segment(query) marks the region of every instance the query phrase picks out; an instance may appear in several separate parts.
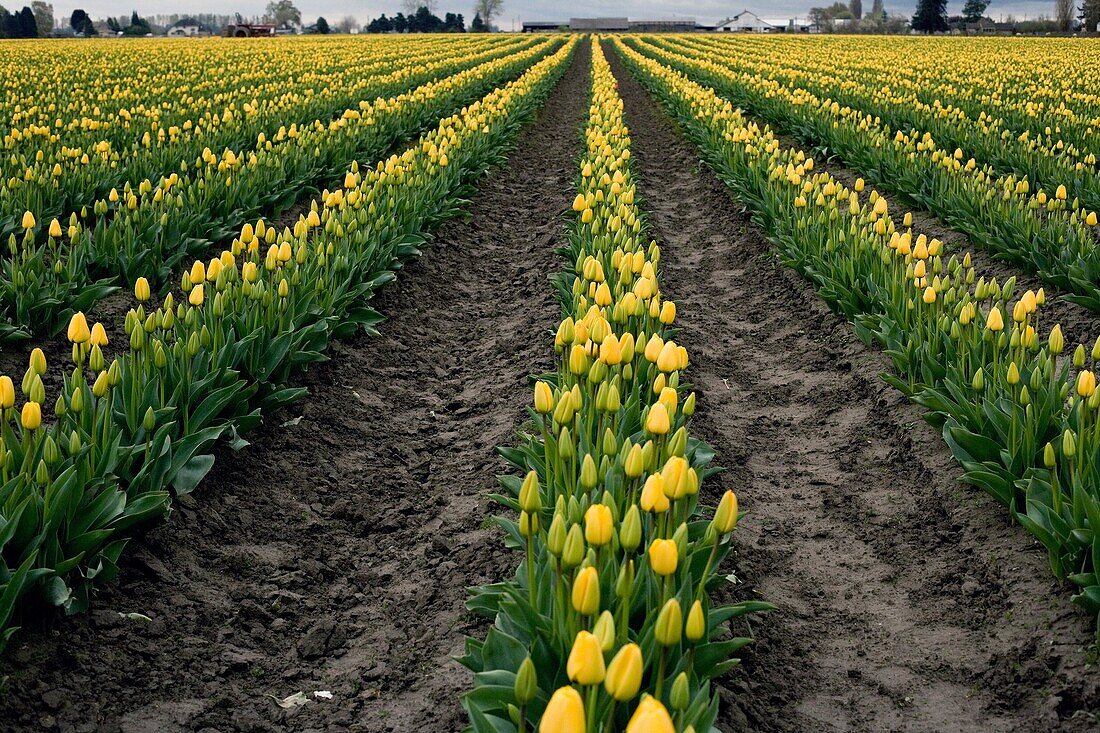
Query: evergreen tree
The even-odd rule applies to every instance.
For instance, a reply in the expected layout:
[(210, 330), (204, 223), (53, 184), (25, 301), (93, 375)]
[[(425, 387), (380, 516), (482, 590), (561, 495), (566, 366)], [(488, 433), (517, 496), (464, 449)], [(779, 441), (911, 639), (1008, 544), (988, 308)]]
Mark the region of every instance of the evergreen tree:
[(476, 13), (471, 24), (471, 32), (484, 32), (488, 31), (488, 28), (482, 19), (480, 13)]
[(1100, 0), (1084, 0), (1080, 10), (1079, 18), (1085, 31), (1093, 33), (1097, 32), (1097, 26), (1100, 21)]
[(857, 20), (862, 19), (862, 0), (850, 0), (849, 8), (853, 18)]
[(329, 25), (327, 21), (324, 17), (318, 17), (316, 24), (316, 29), (318, 34), (327, 34), (331, 33)]
[(406, 17), (402, 12), (398, 12), (392, 20), (392, 30), (398, 33), (404, 33), (409, 31), (408, 19)]
[(879, 20), (884, 20), (886, 15), (884, 7), (884, 0), (874, 0), (872, 7), (871, 15)]
[(985, 16), (985, 11), (989, 4), (989, 0), (968, 0), (963, 8), (963, 17), (966, 22), (976, 22)]
[(918, 0), (917, 8), (911, 24), (914, 30), (925, 33), (942, 32), (948, 30), (948, 25), (946, 17), (946, 10), (947, 0)]

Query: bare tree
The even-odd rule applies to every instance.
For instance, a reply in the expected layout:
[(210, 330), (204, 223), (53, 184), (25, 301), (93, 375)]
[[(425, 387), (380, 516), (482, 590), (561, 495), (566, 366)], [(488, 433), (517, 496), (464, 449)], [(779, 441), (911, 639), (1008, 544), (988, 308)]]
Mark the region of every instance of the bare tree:
[(474, 10), (475, 14), (479, 14), (487, 27), (491, 29), (493, 18), (498, 17), (503, 8), (503, 0), (475, 0)]
[(1073, 19), (1076, 8), (1075, 0), (1056, 0), (1055, 16), (1059, 30), (1067, 32), (1072, 30)]
[(410, 16), (414, 15), (420, 7), (426, 7), (431, 13), (435, 14), (438, 7), (438, 0), (402, 0), (401, 6), (406, 16)]
[(352, 15), (346, 15), (334, 25), (339, 33), (348, 34), (359, 28), (359, 23), (356, 17)]
[(31, 3), (31, 7), (39, 37), (48, 37), (53, 30), (54, 26), (54, 15), (53, 6), (41, 0), (37, 0)]

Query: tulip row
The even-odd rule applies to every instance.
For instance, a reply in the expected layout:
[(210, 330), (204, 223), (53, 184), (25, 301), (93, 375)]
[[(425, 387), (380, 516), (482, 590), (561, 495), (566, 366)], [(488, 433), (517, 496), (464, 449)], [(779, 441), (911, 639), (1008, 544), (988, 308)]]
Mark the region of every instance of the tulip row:
[(1100, 469), (1100, 399), (1094, 376), (1100, 353), (1100, 340), (1089, 354), (1080, 344), (1067, 360), (1062, 332), (1056, 324), (1040, 337), (1043, 291), (1016, 294), (1014, 280), (1003, 283), (977, 275), (966, 253), (951, 254), (942, 243), (911, 230), (909, 213), (898, 226), (884, 198), (857, 185), (852, 191), (826, 173), (814, 173), (813, 160), (800, 151), (783, 147), (770, 129), (748, 119), (714, 91), (616, 41), (624, 60), (678, 121), (711, 166), (749, 206), (786, 259), (818, 288), (823, 297), (853, 320), (862, 339), (884, 345), (900, 376), (886, 379), (927, 409), (965, 471), (965, 480), (992, 493), (1048, 548), (1053, 571), (1080, 588), (1074, 599), (1092, 613), (1100, 613)]
[(737, 497), (727, 490), (710, 520), (699, 501), (700, 482), (715, 472), (712, 449), (687, 434), (697, 398), (680, 383), (688, 353), (672, 339), (676, 305), (662, 297), (658, 275), (660, 249), (646, 238), (631, 165), (630, 140), (615, 80), (597, 39), (592, 41), (592, 101), (573, 212), (578, 214), (568, 241), (569, 268), (556, 277), (565, 316), (555, 335), (558, 369), (535, 382), (531, 415), (534, 431), (521, 436), (521, 445), (500, 451), (524, 476), (504, 476), (499, 502), (517, 512), (519, 519), (499, 518), (509, 545), (522, 551), (524, 557), (513, 580), (475, 589), (468, 607), (496, 621), (484, 640), (468, 639), (463, 663), (475, 672), (475, 688), (463, 699), (475, 732), (534, 731), (555, 733), (711, 731), (719, 706), (708, 682), (737, 663), (731, 656), (750, 639), (731, 637), (725, 627), (731, 618), (771, 607), (761, 602), (714, 607), (707, 593), (721, 582), (718, 569), (729, 551), (729, 536), (738, 521)]
[(1032, 191), (1028, 179), (997, 175), (990, 166), (979, 167), (973, 157), (965, 161), (962, 150), (942, 150), (928, 134), (894, 132), (860, 111), (818, 97), (803, 89), (792, 89), (753, 73), (733, 71), (726, 57), (718, 53), (703, 54), (671, 44), (640, 41), (633, 47), (713, 88), (729, 100), (809, 144), (827, 147), (874, 183), (932, 211), (954, 227), (966, 233), (976, 244), (1037, 271), (1044, 281), (1073, 293), (1072, 299), (1095, 310), (1100, 310), (1100, 249), (1096, 245), (1097, 212), (1084, 210), (1076, 200), (1069, 201), (1065, 185), (1050, 191)]
[[(250, 102), (219, 90), (215, 95), (197, 97), (194, 89), (174, 89), (178, 97), (162, 103), (171, 108), (143, 124), (118, 117), (87, 133), (92, 139), (79, 141), (45, 126), (49, 139), (29, 135), (9, 136), (10, 151), (0, 165), (0, 237), (18, 229), (23, 211), (30, 210), (42, 221), (65, 216), (108, 196), (113, 188), (127, 193), (150, 181), (186, 171), (187, 162), (210, 157), (210, 150), (232, 150), (239, 159), (255, 149), (276, 145), (305, 128), (326, 125), (350, 109), (358, 109), (361, 101), (395, 95), (485, 61), (485, 54), (505, 54), (530, 43), (461, 41), (441, 48), (436, 43), (371, 45), (372, 52), (339, 70), (308, 80), (306, 89), (294, 88), (273, 92), (264, 85), (247, 91), (253, 95)], [(184, 106), (183, 97), (195, 105), (218, 104), (220, 113)], [(320, 94), (311, 93), (314, 84), (322, 85)], [(148, 107), (153, 100), (144, 98), (141, 105)], [(346, 79), (353, 68), (356, 79)], [(186, 114), (186, 122), (176, 119)]]
[[(741, 55), (742, 45), (737, 39), (684, 39), (683, 44), (709, 52), (726, 53), (726, 61), (753, 73), (767, 77), (786, 87), (799, 87), (819, 97), (858, 110), (895, 130), (915, 130), (918, 137), (928, 132), (942, 148), (965, 150), (967, 156), (994, 167), (998, 172), (1027, 178), (1035, 185), (1054, 190), (1060, 185), (1066, 186), (1070, 199), (1078, 198), (1089, 210), (1100, 210), (1100, 180), (1097, 175), (1094, 120), (1100, 117), (1100, 111), (1095, 104), (1095, 95), (1085, 118), (1087, 125), (1076, 140), (1065, 140), (1064, 116), (1055, 110), (1055, 122), (1034, 134), (1029, 127), (1012, 128), (1005, 125), (1003, 100), (995, 93), (988, 101), (988, 110), (983, 102), (974, 116), (937, 98), (923, 102), (919, 84), (905, 84), (894, 72), (907, 66), (904, 62), (893, 66), (882, 66), (882, 57), (872, 64), (873, 71), (866, 69), (867, 49), (843, 61), (852, 67), (847, 73), (833, 56), (822, 63), (813, 63), (812, 58), (826, 58), (819, 54), (798, 56), (794, 62), (781, 62), (774, 49), (759, 48)], [(1086, 47), (1065, 45), (1056, 51), (1042, 44), (1032, 49), (1023, 43), (1024, 57), (1033, 57), (1041, 47), (1055, 57), (1082, 53), (1087, 60), (1090, 55)], [(1079, 77), (1068, 77), (1084, 90), (1093, 70)], [(968, 57), (968, 51), (953, 43), (960, 64)], [(1021, 65), (1017, 58), (1005, 54), (1000, 62)], [(941, 85), (922, 82), (924, 89), (940, 90)], [(1034, 110), (1023, 108), (1019, 116), (1031, 117)], [(1070, 73), (1055, 66), (1059, 76)], [(890, 85), (882, 85), (883, 77), (891, 78)]]
[(25, 234), (9, 236), (10, 258), (0, 276), (0, 310), (6, 323), (0, 324), (0, 339), (26, 338), (30, 333), (50, 335), (58, 331), (72, 312), (86, 309), (112, 290), (117, 277), (130, 286), (143, 276), (158, 290), (187, 256), (198, 256), (231, 239), (241, 220), (281, 212), (310, 187), (329, 180), (355, 160), (380, 157), (396, 143), (420, 132), (440, 117), (476, 99), (501, 82), (514, 77), (561, 44), (544, 40), (505, 50), (494, 48), (472, 59), (452, 62), (458, 73), (391, 98), (365, 102), (333, 122), (302, 129), (274, 144), (239, 158), (231, 151), (207, 155), (184, 174), (173, 174), (155, 185), (149, 182), (97, 202), (86, 221), (74, 213), (65, 225), (53, 219), (41, 232), (33, 212), (25, 212), (20, 224)]
[[(575, 42), (571, 40), (511, 82), (443, 120), (412, 147), (362, 172), (354, 163), (342, 188), (323, 192), (293, 229), (277, 233), (263, 222), (245, 225), (231, 247), (207, 263), (197, 260), (183, 276), (181, 291), (155, 305), (147, 282), (139, 280), (134, 292), (139, 304), (126, 315), (127, 350), (112, 362), (105, 359), (106, 329), (75, 313), (67, 327), (74, 365), (57, 396), (47, 394), (43, 378), (48, 369), (41, 351), (35, 349), (20, 386), (25, 401), (17, 409), (13, 380), (0, 376), (0, 628), (6, 639), (17, 600), (30, 591), (69, 612), (86, 607), (90, 584), (112, 576), (131, 527), (166, 513), (170, 490), (178, 495), (192, 490), (214, 463), (209, 447), (220, 438), (242, 446), (239, 434), (256, 425), (263, 413), (298, 397), (305, 391), (284, 386), (294, 372), (320, 359), (329, 341), (375, 325), (380, 317), (365, 304), (377, 287), (390, 280), (402, 260), (415, 256), (429, 229), (458, 210), (470, 182), (493, 164), (566, 67)], [(44, 405), (53, 404), (53, 420), (43, 419)]]

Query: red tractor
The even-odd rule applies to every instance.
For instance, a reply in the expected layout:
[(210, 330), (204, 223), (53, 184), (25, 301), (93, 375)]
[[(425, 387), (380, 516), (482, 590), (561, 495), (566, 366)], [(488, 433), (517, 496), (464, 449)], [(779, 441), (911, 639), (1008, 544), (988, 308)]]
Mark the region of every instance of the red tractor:
[(236, 16), (236, 23), (227, 25), (224, 30), (224, 36), (241, 38), (248, 37), (261, 37), (276, 36), (274, 24), (256, 23), (245, 23), (239, 12)]

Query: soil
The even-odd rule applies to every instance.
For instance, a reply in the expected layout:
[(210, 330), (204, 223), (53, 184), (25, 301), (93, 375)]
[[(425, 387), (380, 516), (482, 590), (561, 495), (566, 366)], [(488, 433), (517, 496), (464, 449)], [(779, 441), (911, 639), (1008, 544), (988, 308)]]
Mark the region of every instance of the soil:
[(991, 497), (957, 482), (960, 471), (936, 430), (922, 420), (922, 412), (877, 377), (890, 366), (883, 353), (864, 347), (844, 320), (829, 310), (806, 282), (780, 264), (760, 230), (610, 51), (641, 176), (640, 192), (655, 238), (661, 245), (665, 294), (677, 301), (680, 338), (693, 358), (688, 373), (699, 395), (694, 434), (715, 446), (719, 463), (729, 468), (705, 489), (713, 501), (724, 488), (735, 488), (747, 514), (735, 535), (737, 550), (727, 569), (739, 579), (727, 592), (730, 599), (764, 598), (780, 608), (734, 631), (757, 634), (739, 667), (718, 682), (722, 703), (719, 727), (726, 731), (1094, 731), (1100, 704), (1100, 676), (1089, 666), (1090, 622), (1051, 576), (1043, 549)]
[[(310, 397), (248, 436), (253, 444), (238, 453), (222, 452), (213, 471), (194, 494), (179, 503), (169, 521), (129, 544), (119, 581), (103, 591), (89, 614), (19, 631), (0, 662), (8, 693), (0, 699), (0, 729), (121, 732), (315, 730), (395, 731), (460, 729), (466, 722), (458, 696), (470, 686), (470, 675), (453, 660), (468, 633), (484, 634), (485, 624), (464, 610), (466, 587), (499, 580), (517, 563), (487, 519), (495, 509), (487, 498), (505, 465), (493, 448), (511, 441), (530, 399), (528, 375), (552, 368), (551, 340), (558, 309), (546, 274), (560, 269), (556, 254), (582, 141), (579, 130), (587, 108), (588, 50), (583, 45), (571, 68), (517, 142), (519, 152), (482, 182), (467, 219), (445, 224), (422, 254), (376, 300), (374, 307), (388, 317), (376, 338), (358, 337), (333, 347), (331, 360), (303, 376)], [(301, 692), (303, 704), (283, 709), (277, 702)]]

